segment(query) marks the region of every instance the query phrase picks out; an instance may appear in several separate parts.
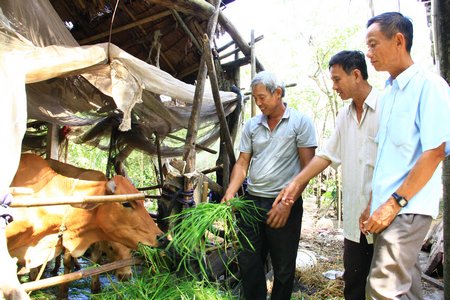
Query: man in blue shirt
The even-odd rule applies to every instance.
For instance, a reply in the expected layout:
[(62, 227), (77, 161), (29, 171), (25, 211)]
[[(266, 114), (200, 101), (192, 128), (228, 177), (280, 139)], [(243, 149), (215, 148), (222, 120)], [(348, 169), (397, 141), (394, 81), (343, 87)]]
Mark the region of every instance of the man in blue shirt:
[[(247, 184), (246, 199), (252, 200), (258, 210), (253, 213), (261, 216), (261, 222), (249, 224), (243, 220), (239, 220), (239, 230), (246, 237), (240, 239), (245, 248), (238, 254), (238, 259), (245, 300), (266, 300), (267, 292), (265, 273), (266, 256), (270, 254), (274, 272), (274, 283), (271, 295), (272, 300), (289, 300), (292, 292), (295, 272), (295, 264), (299, 243), (303, 210), (301, 197), (291, 206), (280, 204), (272, 207), (273, 202), (283, 187), (307, 165), (314, 156), (317, 145), (314, 126), (310, 118), (294, 109), (287, 107), (283, 102), (284, 88), (277, 80), (274, 74), (264, 71), (257, 74), (251, 84), (252, 94), (262, 114), (255, 116), (246, 123), (243, 130), (240, 146), (240, 154), (231, 174), (230, 183), (223, 197), (222, 202), (233, 198), (247, 176)], [(301, 188), (302, 192), (306, 184)]]
[(366, 43), (368, 47), (367, 56), (377, 71), (387, 71), (390, 76), (387, 82), (384, 95), (380, 100), (382, 107), (379, 131), (377, 136), (378, 148), (373, 180), (371, 211), (371, 216), (360, 224), (362, 232), (374, 233), (374, 254), (366, 288), (366, 299), (399, 299), (403, 297), (410, 299), (422, 299), (421, 272), (418, 255), (433, 218), (438, 216), (441, 191), (440, 164), (450, 151), (450, 98), (448, 84), (439, 76), (422, 70), (413, 61), (410, 54), (413, 37), (413, 26), (410, 20), (398, 12), (388, 12), (371, 18), (367, 24)]

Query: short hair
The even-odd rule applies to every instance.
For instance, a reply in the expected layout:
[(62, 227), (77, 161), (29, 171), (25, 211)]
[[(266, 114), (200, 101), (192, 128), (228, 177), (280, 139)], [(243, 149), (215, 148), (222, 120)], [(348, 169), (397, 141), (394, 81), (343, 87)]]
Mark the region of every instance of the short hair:
[(358, 50), (350, 51), (352, 50), (343, 50), (332, 56), (329, 62), (328, 66), (329, 70), (333, 65), (341, 65), (346, 74), (350, 75), (350, 74), (354, 69), (358, 69), (361, 73), (364, 80), (368, 80), (368, 75), (367, 66), (364, 53)]
[(395, 34), (399, 32), (403, 34), (405, 38), (406, 42), (406, 49), (409, 54), (412, 48), (413, 36), (413, 25), (410, 19), (397, 12), (388, 12), (375, 16), (368, 20), (367, 27), (377, 22), (380, 26), (381, 32), (383, 32), (388, 39), (391, 39)]
[(282, 89), (282, 93), (281, 97), (284, 97), (285, 93), (285, 88), (283, 83), (278, 81), (278, 80), (275, 74), (271, 72), (267, 71), (262, 71), (258, 73), (257, 73), (253, 79), (252, 80), (250, 84), (252, 91), (255, 86), (259, 84), (263, 84), (268, 91), (272, 94), (274, 93), (277, 88), (281, 88)]

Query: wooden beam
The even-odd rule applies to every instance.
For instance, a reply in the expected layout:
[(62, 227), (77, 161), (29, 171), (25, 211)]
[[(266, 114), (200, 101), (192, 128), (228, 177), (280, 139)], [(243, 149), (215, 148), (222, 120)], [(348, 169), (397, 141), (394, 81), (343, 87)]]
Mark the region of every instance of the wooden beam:
[[(237, 48), (219, 57), (219, 60), (223, 59), (237, 53), (241, 51), (239, 48)], [(255, 39), (255, 43), (260, 41), (265, 37), (262, 35), (256, 38)], [(231, 44), (235, 44), (234, 41), (231, 41)], [(220, 52), (220, 49), (217, 51)]]
[(199, 18), (206, 20), (210, 18), (214, 14), (215, 10), (214, 6), (204, 0), (173, 0), (169, 1), (165, 0), (145, 0), (146, 2), (159, 5), (164, 7), (178, 11), (188, 15), (193, 15)]
[[(135, 27), (148, 23), (158, 20), (167, 16), (171, 15), (171, 11), (165, 11), (154, 15), (150, 16), (134, 22), (128, 24), (114, 29), (111, 31), (111, 35), (124, 31), (128, 30)], [(110, 33), (109, 30), (104, 32), (84, 39), (79, 42), (80, 45), (87, 44), (99, 39), (109, 36)]]
[[(160, 5), (171, 9), (201, 18), (207, 19), (214, 14), (216, 10), (213, 5), (203, 0), (174, 0), (170, 1), (162, 0), (146, 0), (147, 2)], [(236, 28), (230, 21), (223, 13), (224, 12), (219, 11), (218, 22), (224, 29), (233, 39), (244, 54), (246, 56), (250, 56), (251, 51), (249, 46), (247, 42), (241, 36)], [(263, 65), (256, 58), (256, 65), (258, 71), (264, 70)]]
[(178, 23), (189, 37), (198, 50), (202, 53), (202, 48), (199, 43), (197, 39), (192, 33), (184, 21), (181, 17), (179, 13), (175, 10), (171, 10), (175, 18)]
[[(237, 29), (223, 13), (219, 13), (219, 22), (220, 24), (223, 28), (232, 38), (234, 40), (245, 56), (250, 56), (251, 54), (251, 49), (247, 42), (245, 41), (239, 33)], [(261, 64), (257, 58), (256, 59), (256, 67), (258, 72), (265, 69), (264, 68), (262, 64)]]

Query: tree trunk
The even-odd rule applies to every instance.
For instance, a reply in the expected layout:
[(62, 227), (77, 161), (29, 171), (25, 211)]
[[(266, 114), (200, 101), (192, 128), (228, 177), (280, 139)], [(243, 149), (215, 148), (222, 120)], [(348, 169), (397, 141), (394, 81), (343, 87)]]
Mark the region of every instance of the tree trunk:
[[(433, 15), (435, 16), (434, 23), (434, 38), (437, 60), (441, 76), (448, 82), (450, 82), (450, 68), (449, 64), (450, 60), (450, 53), (449, 49), (450, 45), (450, 32), (448, 29), (450, 26), (450, 20), (448, 17), (450, 14), (450, 0), (434, 0), (432, 3)], [(443, 163), (443, 174), (442, 178), (443, 182), (443, 196), (444, 208), (443, 210), (444, 234), (444, 299), (450, 299), (450, 259), (449, 255), (450, 251), (450, 159), (448, 156)]]

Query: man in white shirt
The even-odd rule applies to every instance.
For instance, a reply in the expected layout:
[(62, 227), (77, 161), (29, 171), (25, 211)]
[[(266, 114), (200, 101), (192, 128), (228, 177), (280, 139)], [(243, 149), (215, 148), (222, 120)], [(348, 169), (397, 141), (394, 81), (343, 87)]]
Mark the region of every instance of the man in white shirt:
[(390, 75), (383, 95), (380, 99), (380, 125), (377, 137), (378, 150), (373, 179), (371, 214), (369, 218), (361, 223), (362, 229), (374, 234), (374, 253), (367, 283), (366, 299), (423, 299), (421, 284), (421, 272), (418, 255), (433, 218), (439, 214), (439, 201), (441, 197), (441, 172), (440, 163), (450, 152), (450, 90), (448, 84), (439, 76), (423, 70), (414, 63), (410, 54), (413, 40), (413, 25), (411, 21), (398, 12), (387, 12), (370, 19), (367, 24), (366, 43), (368, 47), (367, 56), (377, 71), (387, 71)]
[[(342, 100), (352, 99), (351, 103), (340, 110), (336, 122), (336, 128), (326, 145), (280, 194), (275, 203), (281, 200), (287, 205), (291, 205), (292, 199), (296, 199), (300, 187), (331, 165), (336, 169), (340, 164), (342, 168), (343, 196), (344, 242), (344, 280), (345, 284), (344, 292), (345, 299), (361, 300), (365, 297), (366, 278), (368, 274), (372, 257), (373, 249), (371, 237), (361, 233), (359, 226), (359, 218), (367, 206), (370, 198), (372, 176), (377, 149), (374, 140), (378, 130), (378, 124), (377, 103), (378, 93), (368, 82), (367, 68), (364, 54), (360, 51), (341, 51), (330, 59), (329, 68), (334, 90), (339, 94)], [(368, 215), (368, 209), (364, 212)]]

